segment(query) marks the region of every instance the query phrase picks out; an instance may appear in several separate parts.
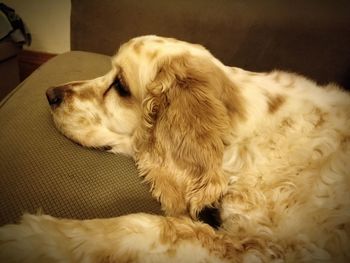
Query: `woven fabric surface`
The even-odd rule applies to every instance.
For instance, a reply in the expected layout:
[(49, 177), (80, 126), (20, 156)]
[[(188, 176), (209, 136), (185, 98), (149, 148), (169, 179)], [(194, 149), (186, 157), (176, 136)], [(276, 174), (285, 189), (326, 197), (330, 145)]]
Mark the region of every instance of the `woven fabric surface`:
[(45, 95), (45, 91), (48, 87), (58, 85), (69, 81), (95, 78), (107, 72), (110, 67), (110, 58), (106, 56), (92, 53), (75, 51), (57, 56), (41, 67), (28, 78), (9, 96), (0, 103), (0, 225), (17, 221), (24, 212), (35, 213), (40, 210), (45, 213), (59, 217), (85, 219), (91, 218), (112, 217), (124, 214), (139, 212), (160, 213), (159, 204), (151, 197), (148, 186), (144, 184), (138, 176), (134, 161), (130, 158), (81, 147), (68, 140), (55, 129), (51, 118), (48, 104)]

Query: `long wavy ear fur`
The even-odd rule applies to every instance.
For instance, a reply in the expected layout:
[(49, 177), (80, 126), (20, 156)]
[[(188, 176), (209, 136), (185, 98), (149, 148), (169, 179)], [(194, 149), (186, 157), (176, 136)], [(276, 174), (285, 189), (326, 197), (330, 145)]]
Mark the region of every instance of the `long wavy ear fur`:
[(200, 59), (189, 56), (182, 56), (174, 58), (162, 63), (155, 79), (148, 88), (149, 94), (144, 102), (145, 122), (144, 128), (146, 131), (143, 136), (138, 164), (147, 181), (151, 183), (153, 195), (160, 200), (163, 208), (167, 214), (175, 215), (189, 213), (194, 219), (205, 206), (210, 206), (220, 199), (226, 188), (227, 182), (222, 169), (222, 163), (224, 148), (224, 141), (231, 127), (232, 105), (228, 93), (232, 93), (229, 81), (221, 70), (211, 62), (204, 63)]

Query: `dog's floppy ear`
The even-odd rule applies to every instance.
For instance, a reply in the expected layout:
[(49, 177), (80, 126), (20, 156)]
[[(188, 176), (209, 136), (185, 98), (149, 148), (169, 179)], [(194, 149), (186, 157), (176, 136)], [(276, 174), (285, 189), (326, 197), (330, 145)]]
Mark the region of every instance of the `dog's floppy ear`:
[(145, 152), (149, 154), (140, 154), (138, 165), (144, 171), (145, 179), (151, 183), (153, 195), (159, 199), (165, 212), (172, 215), (188, 213), (194, 218), (206, 206), (210, 206), (220, 199), (227, 186), (227, 180), (222, 169), (225, 136), (229, 133), (231, 122), (229, 109), (223, 98), (228, 88), (223, 78), (224, 74), (212, 62), (204, 61), (189, 55), (172, 58), (162, 62), (159, 66), (159, 70), (154, 80), (148, 88), (149, 95), (144, 102), (145, 121), (143, 129), (148, 131), (143, 133), (142, 144), (144, 148), (140, 152)]

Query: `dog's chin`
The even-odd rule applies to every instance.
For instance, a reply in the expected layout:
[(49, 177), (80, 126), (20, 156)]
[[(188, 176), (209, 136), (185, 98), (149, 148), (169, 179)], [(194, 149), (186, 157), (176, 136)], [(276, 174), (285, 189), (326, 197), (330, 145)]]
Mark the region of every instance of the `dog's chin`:
[[(74, 136), (71, 131), (69, 131), (66, 129), (64, 128), (68, 125), (63, 124), (56, 119), (54, 114), (52, 114), (54, 125), (57, 131), (66, 138), (73, 143), (79, 146), (84, 147), (92, 147), (85, 144), (80, 140), (77, 139), (77, 136)], [(97, 146), (96, 148), (98, 148)]]
[(88, 148), (90, 149), (102, 151), (109, 152), (113, 152), (113, 147), (109, 145), (95, 145), (97, 146), (91, 145), (86, 145), (83, 143), (68, 136), (62, 132), (60, 133), (74, 144), (78, 145), (80, 147)]

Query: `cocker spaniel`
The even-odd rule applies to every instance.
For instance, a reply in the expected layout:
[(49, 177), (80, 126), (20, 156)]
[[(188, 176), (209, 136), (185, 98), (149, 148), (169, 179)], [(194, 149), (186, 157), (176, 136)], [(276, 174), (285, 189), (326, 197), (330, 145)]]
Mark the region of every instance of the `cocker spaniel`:
[[(320, 87), (316, 83), (301, 76), (280, 71), (265, 73), (255, 73), (224, 65), (202, 46), (155, 36), (143, 36), (131, 40), (122, 46), (112, 60), (112, 69), (106, 75), (92, 80), (75, 82), (48, 89), (47, 96), (56, 126), (65, 136), (84, 146), (106, 149), (111, 152), (129, 155), (135, 159), (140, 175), (150, 184), (152, 195), (159, 200), (166, 216), (134, 214), (111, 219), (79, 220), (56, 219), (45, 215), (24, 215), (20, 224), (4, 226), (0, 231), (0, 257), (6, 262), (350, 262), (350, 95), (333, 84)], [(216, 207), (220, 212), (221, 225), (216, 229), (198, 220), (198, 214), (208, 207)]]

